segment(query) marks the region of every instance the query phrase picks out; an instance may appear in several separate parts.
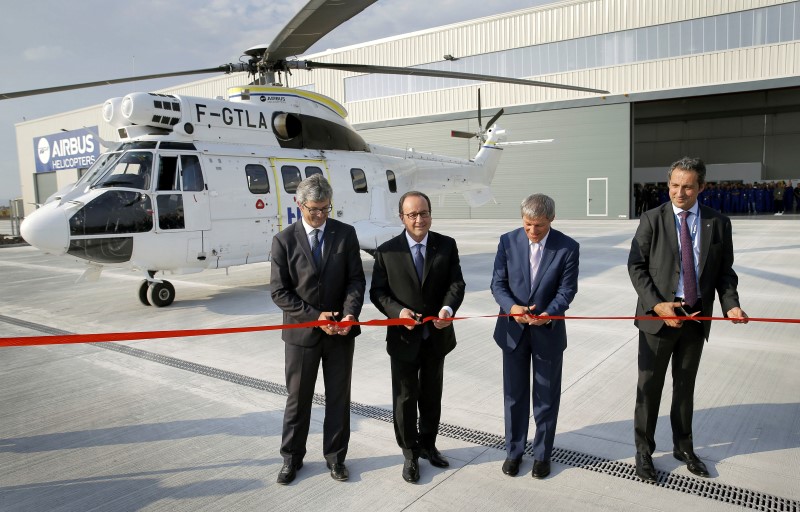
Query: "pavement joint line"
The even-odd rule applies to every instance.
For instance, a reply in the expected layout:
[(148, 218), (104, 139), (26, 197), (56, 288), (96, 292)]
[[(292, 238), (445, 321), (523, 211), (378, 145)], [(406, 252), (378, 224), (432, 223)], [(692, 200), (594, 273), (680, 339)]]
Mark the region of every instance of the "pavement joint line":
[[(657, 483), (649, 484), (721, 502), (766, 512), (800, 512), (800, 501), (767, 494), (762, 492), (716, 482), (712, 480), (691, 477), (657, 469)], [(287, 395), (286, 387), (280, 384), (220, 369), (111, 342), (87, 343), (87, 344), (214, 378), (283, 396)], [(633, 464), (604, 458), (572, 450), (555, 447), (550, 461), (577, 468), (635, 481), (639, 481)], [(504, 450), (506, 441), (503, 436), (445, 423), (440, 423), (439, 436), (460, 440), (488, 448)], [(351, 412), (361, 416), (389, 423), (393, 423), (392, 410), (351, 401)], [(54, 335), (69, 335), (74, 333), (0, 314), (0, 322)], [(318, 405), (325, 405), (325, 396), (315, 393), (312, 401)], [(530, 458), (534, 459), (532, 443), (528, 442), (524, 451)]]

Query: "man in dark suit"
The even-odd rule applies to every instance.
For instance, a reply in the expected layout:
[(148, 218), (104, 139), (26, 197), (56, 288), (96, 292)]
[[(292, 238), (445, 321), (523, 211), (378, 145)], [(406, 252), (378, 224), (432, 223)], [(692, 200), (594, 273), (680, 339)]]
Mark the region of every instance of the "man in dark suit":
[[(387, 348), (391, 361), (394, 425), (396, 438), (405, 458), (402, 476), (408, 482), (413, 483), (419, 480), (418, 457), (423, 457), (436, 467), (446, 467), (450, 464), (435, 446), (440, 421), (444, 357), (456, 346), (456, 336), (450, 319), (463, 301), (465, 290), (456, 243), (452, 238), (431, 231), (431, 207), (429, 198), (424, 193), (412, 191), (403, 195), (399, 202), (399, 215), (406, 229), (403, 233), (381, 245), (376, 252), (370, 291), (370, 300), (386, 317), (412, 319), (417, 323), (407, 326), (391, 326), (387, 328)], [(424, 317), (438, 317), (431, 322), (419, 323)], [(417, 426), (417, 408), (419, 408), (419, 430)]]
[(728, 218), (712, 209), (698, 204), (697, 197), (704, 189), (706, 170), (704, 163), (698, 158), (684, 158), (672, 164), (668, 176), (670, 201), (644, 213), (632, 242), (628, 263), (629, 276), (639, 297), (635, 316), (665, 317), (665, 320), (638, 320), (634, 323), (639, 327), (638, 380), (634, 421), (636, 452), (636, 473), (643, 480), (654, 483), (657, 479), (652, 457), (655, 446), (654, 437), (662, 391), (668, 364), (672, 359), (673, 395), (670, 415), (673, 437), (673, 456), (686, 464), (689, 471), (699, 476), (709, 476), (706, 466), (694, 453), (692, 432), (693, 398), (696, 377), (704, 342), (708, 338), (711, 322), (674, 318), (692, 316), (712, 317), (715, 290), (719, 295), (723, 313), (738, 323), (746, 323), (747, 316), (740, 307), (737, 290), (738, 278), (732, 267), (734, 260), (731, 223)]
[[(331, 210), (332, 189), (322, 175), (313, 175), (299, 183), (296, 193), (297, 204), (302, 209), (302, 220), (293, 224), (274, 237), (271, 254), (271, 295), (275, 304), (283, 310), (284, 325), (318, 320), (335, 320), (356, 321), (363, 304), (366, 283), (360, 256), (358, 240), (353, 227), (328, 217)], [(312, 402), (318, 370), (321, 360), (325, 387), (325, 415), (323, 429), (323, 453), (334, 480), (345, 481), (350, 476), (344, 463), (350, 435), (350, 404), (352, 368), (355, 338), (360, 332), (359, 326), (340, 328), (333, 323), (319, 328), (284, 329), (281, 334), (285, 344), (285, 370), (288, 395), (284, 416), (281, 452), (284, 462), (277, 479), (278, 484), (287, 484), (294, 480), (297, 470), (302, 467), (310, 424)]]
[[(555, 202), (545, 194), (532, 194), (521, 203), (522, 227), (501, 236), (494, 264), (491, 291), (500, 308), (501, 315), (517, 315), (498, 317), (494, 333), (494, 340), (502, 350), (506, 459), (502, 467), (503, 474), (517, 476), (528, 436), (531, 396), (536, 430), (533, 442), (534, 462), (531, 475), (536, 478), (545, 478), (550, 472), (550, 460), (553, 447), (560, 401), (563, 353), (567, 345), (565, 320), (549, 320), (547, 316), (563, 316), (577, 292), (579, 267), (579, 243), (550, 226), (555, 216)], [(531, 395), (531, 365), (533, 369), (533, 391)]]

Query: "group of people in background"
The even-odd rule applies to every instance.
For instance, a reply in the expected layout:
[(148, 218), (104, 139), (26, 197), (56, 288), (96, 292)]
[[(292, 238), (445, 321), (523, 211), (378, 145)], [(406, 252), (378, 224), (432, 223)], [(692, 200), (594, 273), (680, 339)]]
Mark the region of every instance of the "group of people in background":
[[(800, 180), (793, 186), (792, 181), (786, 181), (761, 182), (747, 184), (741, 183), (717, 183), (709, 182), (698, 198), (699, 203), (722, 213), (733, 215), (756, 214), (769, 214), (782, 215), (786, 213), (800, 212)], [(634, 186), (635, 216), (639, 217), (643, 212), (669, 201), (668, 187), (665, 183), (656, 185), (636, 183)]]
[[(627, 258), (630, 278), (637, 295), (636, 324), (639, 330), (638, 373), (634, 419), (636, 474), (647, 483), (658, 481), (653, 459), (656, 423), (668, 366), (672, 366), (673, 394), (670, 414), (673, 438), (673, 456), (697, 476), (709, 477), (709, 470), (694, 452), (692, 421), (694, 387), (701, 356), (710, 327), (716, 291), (724, 314), (736, 323), (747, 323), (747, 316), (739, 305), (730, 219), (699, 200), (706, 187), (706, 167), (700, 159), (684, 158), (674, 163), (669, 170), (666, 202), (643, 212)], [(320, 327), (283, 329), (287, 398), (280, 451), (283, 462), (276, 481), (283, 486), (294, 481), (304, 462), (318, 370), (321, 364), (325, 393), (322, 452), (333, 480), (346, 482), (350, 474), (345, 462), (350, 436), (350, 401), (355, 337), (361, 333), (357, 323), (366, 295), (366, 282), (355, 228), (329, 217), (333, 190), (322, 175), (314, 175), (299, 183), (295, 196), (303, 217), (273, 238), (271, 269), (272, 301), (283, 310), (284, 325), (321, 321)], [(499, 308), (493, 338), (501, 351), (506, 455), (501, 471), (510, 478), (518, 475), (529, 440), (531, 409), (534, 425), (531, 477), (542, 479), (548, 477), (560, 403), (563, 357), (567, 344), (565, 314), (578, 291), (579, 243), (551, 226), (555, 218), (555, 201), (544, 194), (531, 194), (520, 204), (521, 226), (500, 236), (489, 288)], [(404, 230), (376, 249), (369, 298), (378, 311), (395, 322), (386, 329), (386, 347), (391, 363), (392, 405), (395, 438), (404, 458), (402, 479), (413, 484), (420, 480), (420, 457), (438, 469), (449, 467), (449, 460), (436, 446), (441, 416), (445, 358), (457, 345), (452, 320), (464, 299), (466, 288), (455, 239), (430, 230), (433, 218), (430, 198), (420, 191), (410, 191), (401, 196), (397, 211)]]

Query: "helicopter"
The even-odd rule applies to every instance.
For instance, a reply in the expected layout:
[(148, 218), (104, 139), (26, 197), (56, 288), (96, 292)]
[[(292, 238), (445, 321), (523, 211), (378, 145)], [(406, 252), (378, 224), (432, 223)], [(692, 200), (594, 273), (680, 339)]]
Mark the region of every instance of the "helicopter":
[(558, 88), (604, 94), (603, 90), (522, 79), (446, 71), (359, 64), (315, 62), (295, 58), (332, 30), (370, 5), (376, 0), (311, 0), (279, 33), (270, 44), (249, 48), (238, 63), (187, 71), (133, 77), (0, 94), (0, 100), (147, 79), (208, 73), (247, 73), (249, 84), (229, 88), (227, 100), (159, 93), (136, 92), (106, 101), (102, 107), (103, 120), (115, 129), (120, 141), (100, 156), (75, 184), (61, 191), (22, 221), (21, 235), (31, 246), (48, 253), (85, 260), (87, 268), (79, 280), (96, 280), (107, 266), (130, 268), (143, 274), (137, 296), (144, 306), (165, 307), (175, 301), (175, 287), (162, 276), (269, 261), (272, 237), (302, 217), (294, 195), (299, 181), (314, 174), (323, 174), (334, 190), (331, 216), (355, 226), (361, 248), (368, 253), (399, 232), (396, 201), (405, 191), (420, 190), (435, 198), (459, 192), (473, 208), (491, 200), (490, 186), (505, 145), (505, 132), (495, 123), (504, 112), (501, 108), (483, 128), (478, 94), (478, 132), (452, 131), (451, 136), (478, 139), (481, 147), (471, 160), (367, 143), (347, 121), (347, 111), (338, 101), (315, 92), (285, 87), (275, 82), (276, 75), (295, 69), (334, 69), (358, 72), (442, 77)]

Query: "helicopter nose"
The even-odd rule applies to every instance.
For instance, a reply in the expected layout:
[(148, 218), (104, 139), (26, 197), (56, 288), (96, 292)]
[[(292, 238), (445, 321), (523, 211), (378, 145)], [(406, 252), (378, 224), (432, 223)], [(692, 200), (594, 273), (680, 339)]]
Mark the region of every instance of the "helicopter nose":
[(64, 209), (59, 207), (58, 201), (53, 201), (35, 211), (24, 219), (20, 227), (20, 232), (24, 240), (34, 247), (45, 252), (57, 255), (66, 253), (69, 246), (69, 224)]

